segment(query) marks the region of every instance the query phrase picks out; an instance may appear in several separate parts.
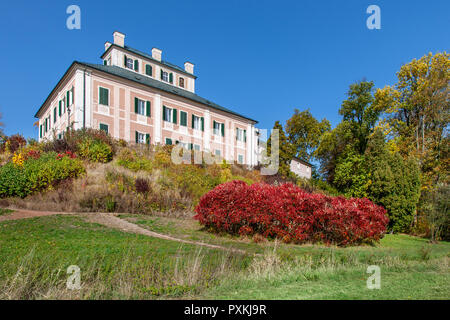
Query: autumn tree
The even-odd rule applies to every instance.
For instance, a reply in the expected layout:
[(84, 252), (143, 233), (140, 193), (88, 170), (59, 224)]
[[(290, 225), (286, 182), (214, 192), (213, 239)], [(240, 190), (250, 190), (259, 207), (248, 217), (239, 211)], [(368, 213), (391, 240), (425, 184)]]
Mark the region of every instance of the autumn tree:
[(326, 132), (330, 131), (331, 126), (329, 121), (327, 119), (323, 119), (319, 122), (311, 113), (309, 109), (301, 112), (297, 109), (294, 109), (294, 114), (286, 123), (286, 132), (288, 136), (288, 141), (292, 144), (295, 151), (295, 155), (299, 158), (309, 161), (313, 160), (315, 151), (319, 145), (322, 135)]
[(450, 97), (449, 93), (450, 73), (450, 55), (445, 52), (433, 55), (430, 53), (417, 60), (415, 59), (401, 67), (397, 74), (398, 82), (393, 86), (387, 86), (382, 89), (378, 89), (375, 95), (375, 104), (377, 109), (384, 112), (383, 126), (394, 142), (397, 150), (405, 157), (411, 155), (415, 156), (419, 159), (424, 177), (424, 187), (429, 188), (438, 182), (447, 180), (450, 165), (449, 156), (449, 144), (448, 127), (450, 116)]

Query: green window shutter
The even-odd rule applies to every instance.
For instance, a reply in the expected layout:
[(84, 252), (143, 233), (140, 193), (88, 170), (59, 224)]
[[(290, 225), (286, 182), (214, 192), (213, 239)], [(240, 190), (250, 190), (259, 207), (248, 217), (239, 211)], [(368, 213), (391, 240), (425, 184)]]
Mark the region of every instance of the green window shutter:
[(40, 126), (40, 138), (42, 138), (42, 123)]
[(151, 105), (150, 101), (146, 101), (146, 116), (149, 117), (151, 116)]
[(160, 78), (162, 81), (163, 77), (163, 71), (161, 68), (160, 73)]
[(105, 65), (107, 65), (107, 60), (104, 60), (103, 63)]
[(246, 130), (244, 130), (244, 142), (246, 142)]
[(195, 117), (192, 113), (192, 120), (191, 125), (193, 129), (194, 127), (194, 119)]
[(103, 105), (108, 106), (109, 104), (109, 90), (105, 88), (101, 87), (100, 86), (99, 95), (99, 103)]
[(146, 144), (150, 144), (150, 134), (146, 134)]
[(224, 128), (224, 123), (222, 123), (221, 126), (221, 132), (223, 138), (225, 133)]
[(185, 126), (187, 126), (187, 113), (183, 111), (180, 111), (180, 125)]
[(134, 110), (135, 108), (135, 113), (138, 113), (138, 102), (139, 104), (138, 99), (139, 98), (135, 97), (135, 106)]
[(193, 143), (189, 143), (189, 150), (193, 150)]
[(71, 98), (71, 104), (75, 103), (74, 102), (74, 87), (72, 87), (71, 90), (71, 96), (72, 100)]
[(204, 131), (204, 117), (201, 117), (201, 130)]
[(139, 132), (135, 131), (135, 142), (138, 143), (138, 133)]
[(152, 76), (152, 66), (150, 65), (146, 65), (146, 74), (150, 76)]
[(166, 138), (166, 145), (172, 145), (172, 139), (168, 138)]
[(139, 64), (138, 60), (134, 60), (134, 70), (138, 72), (139, 70)]
[(70, 91), (67, 91), (66, 96), (68, 97), (66, 99), (67, 105), (70, 105)]
[(57, 118), (57, 108), (55, 107), (53, 111), (54, 118), (54, 122), (56, 122)]
[(61, 116), (62, 112), (62, 108), (61, 99), (59, 102), (59, 116)]
[(168, 121), (166, 118), (166, 108), (163, 104), (163, 121)]
[(173, 123), (176, 124), (177, 124), (177, 109), (172, 109), (173, 115)]
[(214, 119), (213, 122), (213, 134), (215, 134), (216, 121)]
[(238, 141), (238, 130), (240, 129), (236, 128), (236, 141)]
[(127, 57), (128, 56), (124, 55), (124, 65), (126, 68), (127, 64)]
[(172, 83), (173, 83), (173, 73), (170, 73), (169, 76), (169, 82)]

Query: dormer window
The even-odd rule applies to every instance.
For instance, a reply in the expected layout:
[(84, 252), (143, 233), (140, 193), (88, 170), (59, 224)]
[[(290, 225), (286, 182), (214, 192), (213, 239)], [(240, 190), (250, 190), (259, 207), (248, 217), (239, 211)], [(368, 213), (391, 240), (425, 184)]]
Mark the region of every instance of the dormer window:
[(169, 80), (168, 77), (168, 73), (164, 71), (162, 71), (162, 80), (166, 82), (170, 81)]
[(126, 58), (126, 67), (130, 69), (134, 69), (134, 63), (133, 59), (129, 58)]
[(184, 88), (184, 78), (180, 77), (179, 80), (179, 86), (183, 88)]
[(172, 85), (173, 81), (173, 73), (169, 73), (161, 69), (161, 80), (167, 82), (171, 83)]

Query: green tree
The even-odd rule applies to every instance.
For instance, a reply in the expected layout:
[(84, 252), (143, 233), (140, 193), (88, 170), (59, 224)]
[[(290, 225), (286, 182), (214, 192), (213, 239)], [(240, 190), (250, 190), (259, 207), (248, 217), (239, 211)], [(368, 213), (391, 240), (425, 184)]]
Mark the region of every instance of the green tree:
[[(290, 170), (290, 163), (295, 153), (294, 147), (288, 140), (282, 126), (279, 121), (276, 121), (274, 125), (273, 129), (277, 129), (279, 134), (279, 165), (278, 174), (285, 178), (290, 178), (294, 177), (293, 173)], [(267, 142), (267, 155), (270, 156), (272, 151), (272, 133)]]
[(365, 164), (365, 157), (351, 150), (344, 152), (343, 156), (338, 159), (333, 182), (334, 186), (341, 192), (350, 197), (367, 197), (368, 170)]
[(379, 116), (381, 112), (373, 105), (374, 99), (373, 95), (374, 83), (371, 81), (360, 81), (350, 85), (348, 93), (348, 99), (344, 100), (338, 113), (343, 116), (343, 121), (348, 121), (351, 125), (351, 130), (354, 137), (357, 141), (356, 149), (359, 154), (364, 154), (369, 136), (372, 133)]
[(323, 118), (320, 122), (311, 114), (309, 109), (301, 112), (297, 109), (295, 109), (294, 114), (291, 118), (287, 120), (286, 127), (286, 132), (288, 136), (288, 139), (295, 149), (295, 155), (300, 158), (309, 161), (313, 160), (315, 151), (319, 145), (321, 136), (326, 132), (330, 130), (331, 126), (329, 121)]
[(417, 161), (413, 158), (407, 158), (405, 161), (398, 152), (393, 153), (389, 152), (386, 144), (384, 135), (380, 130), (376, 130), (372, 137), (368, 140), (368, 146), (365, 155), (365, 161), (369, 178), (367, 188), (367, 194), (369, 198), (376, 203), (385, 207), (390, 219), (389, 227), (394, 232), (408, 232), (413, 222), (417, 209), (420, 193), (420, 173)]

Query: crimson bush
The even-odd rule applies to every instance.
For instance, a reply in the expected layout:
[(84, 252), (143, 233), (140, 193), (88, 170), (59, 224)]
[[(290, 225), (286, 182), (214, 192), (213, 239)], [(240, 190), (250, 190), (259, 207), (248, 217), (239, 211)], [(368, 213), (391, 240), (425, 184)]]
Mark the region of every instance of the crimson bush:
[(347, 245), (375, 241), (381, 239), (385, 233), (388, 220), (385, 209), (373, 203), (367, 199), (332, 197), (321, 194), (309, 193), (294, 185), (289, 183), (276, 186), (263, 183), (256, 183), (250, 186), (242, 181), (233, 181), (218, 186), (200, 198), (196, 211), (195, 219), (208, 228), (233, 234), (249, 235), (260, 234), (268, 238), (279, 238), (286, 242), (302, 243), (309, 242), (321, 242), (329, 244)]

